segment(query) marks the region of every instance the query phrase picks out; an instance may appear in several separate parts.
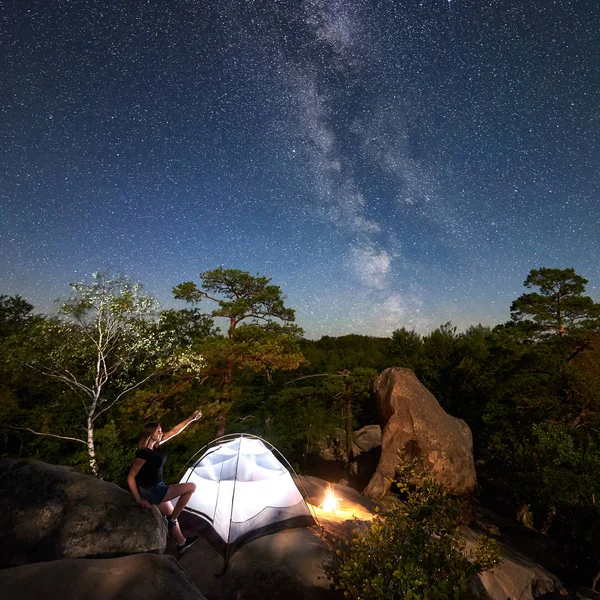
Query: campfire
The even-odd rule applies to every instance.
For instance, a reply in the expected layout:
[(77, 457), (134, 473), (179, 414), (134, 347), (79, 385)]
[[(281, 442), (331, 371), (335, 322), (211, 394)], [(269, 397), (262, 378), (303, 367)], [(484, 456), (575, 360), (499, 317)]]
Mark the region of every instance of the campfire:
[(316, 516), (325, 520), (341, 522), (354, 519), (366, 520), (370, 520), (374, 517), (369, 511), (358, 504), (347, 499), (337, 497), (332, 486), (328, 486), (322, 501), (318, 506), (312, 505), (312, 509)]
[(335, 513), (339, 507), (338, 503), (338, 499), (335, 495), (331, 487), (328, 487), (324, 500), (320, 506), (324, 511), (329, 512)]

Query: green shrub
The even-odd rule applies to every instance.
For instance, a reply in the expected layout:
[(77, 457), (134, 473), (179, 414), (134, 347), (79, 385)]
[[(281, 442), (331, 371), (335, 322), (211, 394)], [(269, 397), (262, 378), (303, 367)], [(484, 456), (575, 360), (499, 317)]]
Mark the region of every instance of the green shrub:
[(459, 597), (472, 577), (498, 564), (499, 556), (494, 541), (481, 536), (478, 540), (476, 548), (466, 552), (465, 543), (460, 537), (460, 504), (446, 494), (438, 484), (418, 474), (413, 461), (399, 470), (397, 483), (401, 501), (394, 504), (391, 508), (380, 511), (364, 533), (355, 532), (353, 539), (336, 541), (338, 562), (333, 571), (332, 578), (337, 589), (343, 590), (345, 597), (364, 600), (404, 599), (423, 600), (445, 600)]

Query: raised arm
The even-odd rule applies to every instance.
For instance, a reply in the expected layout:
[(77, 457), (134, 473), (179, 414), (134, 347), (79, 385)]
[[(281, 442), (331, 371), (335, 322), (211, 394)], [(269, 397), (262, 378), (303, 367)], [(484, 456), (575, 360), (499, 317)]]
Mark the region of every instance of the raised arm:
[(202, 417), (201, 411), (197, 410), (187, 419), (174, 427), (169, 431), (163, 435), (159, 443), (160, 446), (173, 437), (177, 435), (187, 427), (191, 423), (198, 420)]
[(139, 458), (135, 458), (131, 467), (129, 473), (127, 477), (127, 482), (131, 492), (135, 498), (137, 502), (146, 508), (151, 508), (151, 503), (141, 497), (138, 490), (135, 478), (144, 464), (145, 464), (146, 460)]

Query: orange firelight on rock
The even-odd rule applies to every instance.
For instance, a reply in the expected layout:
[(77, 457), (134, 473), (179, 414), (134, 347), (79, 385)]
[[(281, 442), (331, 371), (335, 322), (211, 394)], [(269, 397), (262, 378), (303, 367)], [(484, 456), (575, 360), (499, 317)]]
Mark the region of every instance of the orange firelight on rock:
[(324, 499), (318, 506), (310, 504), (311, 512), (320, 519), (327, 521), (342, 522), (355, 519), (365, 521), (369, 521), (373, 519), (373, 513), (359, 503), (348, 498), (343, 495), (343, 489), (341, 492), (340, 497), (336, 497), (333, 486), (329, 485), (326, 490)]

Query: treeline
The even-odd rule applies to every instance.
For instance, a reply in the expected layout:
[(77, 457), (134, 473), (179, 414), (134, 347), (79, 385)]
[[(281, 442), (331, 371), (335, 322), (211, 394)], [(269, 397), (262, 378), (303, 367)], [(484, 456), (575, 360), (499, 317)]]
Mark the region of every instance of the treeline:
[(400, 326), (388, 339), (356, 335), (306, 340), (280, 290), (266, 278), (235, 270), (217, 269), (200, 274), (200, 283), (186, 282), (174, 288), (174, 296), (189, 303), (184, 310), (160, 310), (141, 287), (122, 277), (100, 273), (91, 282), (74, 284), (72, 296), (63, 303), (59, 316), (35, 315), (32, 306), (20, 297), (0, 296), (0, 450), (3, 456), (24, 456), (86, 469), (123, 485), (141, 422), (161, 419), (169, 426), (199, 407), (206, 416), (194, 430), (188, 429), (170, 446), (167, 479), (173, 481), (193, 453), (220, 433), (235, 431), (251, 432), (270, 440), (301, 469), (307, 464), (300, 459), (332, 448), (342, 459), (351, 445), (350, 431), (377, 421), (372, 384), (380, 371), (391, 366), (411, 367), (448, 413), (466, 420), (473, 433), (481, 503), (521, 520), (557, 541), (566, 564), (577, 581), (588, 582), (600, 568), (600, 435), (600, 306), (584, 293), (587, 281), (572, 269), (532, 269), (524, 284), (530, 290), (511, 303), (511, 321), (493, 328), (476, 324), (460, 334), (449, 322), (424, 336)]

